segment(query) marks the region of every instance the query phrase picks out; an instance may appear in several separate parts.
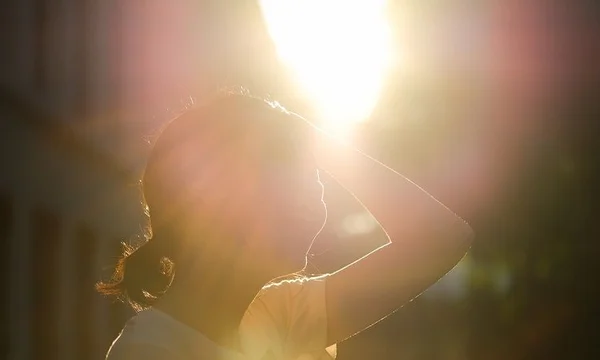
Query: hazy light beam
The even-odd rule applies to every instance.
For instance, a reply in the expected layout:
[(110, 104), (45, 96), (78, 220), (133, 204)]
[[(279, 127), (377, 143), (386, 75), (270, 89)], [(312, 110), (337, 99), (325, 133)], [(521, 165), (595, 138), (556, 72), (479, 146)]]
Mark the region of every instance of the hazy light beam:
[(355, 0), (351, 1), (327, 0), (260, 0), (262, 13), (281, 60), (293, 73), (297, 82), (315, 106), (322, 126), (338, 133), (344, 133), (350, 130), (353, 124), (365, 120), (371, 113), (379, 97), (383, 80), (390, 61), (390, 31), (385, 15), (386, 0)]

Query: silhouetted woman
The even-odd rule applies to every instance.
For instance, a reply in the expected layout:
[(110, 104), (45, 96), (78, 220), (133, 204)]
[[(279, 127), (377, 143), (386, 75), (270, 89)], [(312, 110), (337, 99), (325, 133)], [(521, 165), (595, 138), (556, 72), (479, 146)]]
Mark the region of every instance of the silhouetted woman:
[[(333, 140), (300, 117), (268, 102), (246, 96), (230, 95), (189, 111), (172, 121), (161, 133), (149, 158), (143, 179), (143, 189), (151, 220), (152, 236), (137, 249), (129, 249), (116, 267), (112, 281), (97, 285), (100, 292), (126, 300), (139, 312), (126, 325), (106, 356), (108, 360), (277, 359), (335, 359), (335, 344), (359, 332), (385, 317), (419, 294), (450, 270), (464, 255), (470, 245), (472, 231), (465, 222), (419, 187), (394, 171), (360, 152)], [(324, 224), (327, 215), (318, 171), (326, 171), (360, 200), (385, 230), (391, 242), (339, 271), (313, 278), (298, 275), (307, 264), (306, 255)]]

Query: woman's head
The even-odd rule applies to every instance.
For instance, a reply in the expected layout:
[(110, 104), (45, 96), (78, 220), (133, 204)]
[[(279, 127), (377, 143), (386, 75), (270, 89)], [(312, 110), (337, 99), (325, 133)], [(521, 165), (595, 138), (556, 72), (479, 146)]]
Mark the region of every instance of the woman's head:
[[(143, 180), (144, 197), (149, 208), (153, 236), (148, 243), (121, 261), (113, 284), (101, 284), (99, 289), (105, 293), (121, 295), (123, 289), (134, 305), (147, 306), (167, 287), (173, 276), (173, 262), (176, 269), (203, 269), (197, 263), (201, 260), (208, 272), (212, 266), (233, 266), (235, 262), (241, 262), (270, 278), (301, 270), (305, 264), (305, 257), (314, 237), (324, 224), (325, 209), (322, 199), (323, 189), (318, 177), (318, 171), (309, 147), (311, 138), (310, 127), (301, 119), (260, 99), (236, 95), (221, 98), (205, 106), (190, 110), (167, 125), (158, 138), (149, 158)], [(187, 270), (182, 276), (195, 276)]]

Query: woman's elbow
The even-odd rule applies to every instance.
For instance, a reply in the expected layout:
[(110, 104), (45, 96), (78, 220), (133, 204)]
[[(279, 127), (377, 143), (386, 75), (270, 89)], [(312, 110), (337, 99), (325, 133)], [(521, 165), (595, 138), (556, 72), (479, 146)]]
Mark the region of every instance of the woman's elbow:
[(475, 238), (475, 232), (469, 224), (465, 222), (461, 219), (457, 227), (452, 231), (453, 233), (452, 239), (450, 244), (459, 260), (467, 253), (471, 246)]
[(470, 246), (474, 240), (475, 238), (475, 232), (471, 226), (468, 223), (461, 219), (460, 228), (460, 232), (463, 243), (464, 242)]

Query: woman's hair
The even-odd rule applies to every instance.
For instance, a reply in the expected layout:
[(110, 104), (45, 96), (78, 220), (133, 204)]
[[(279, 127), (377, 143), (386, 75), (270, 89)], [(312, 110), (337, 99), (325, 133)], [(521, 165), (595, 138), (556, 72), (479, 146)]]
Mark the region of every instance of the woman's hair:
[[(261, 152), (260, 159), (244, 158), (244, 161), (279, 162), (297, 158), (293, 153), (299, 151), (296, 141), (307, 137), (299, 136), (292, 139), (296, 127), (300, 131), (303, 127), (297, 125), (300, 119), (292, 119), (288, 112), (277, 104), (245, 95), (231, 93), (219, 97), (206, 105), (190, 109), (170, 122), (161, 130), (148, 159), (141, 186), (145, 202), (149, 211), (151, 226), (145, 240), (136, 246), (124, 244), (124, 250), (115, 267), (110, 281), (96, 283), (96, 289), (101, 293), (128, 303), (137, 311), (152, 306), (157, 299), (166, 292), (174, 278), (176, 265), (181, 269), (192, 259), (184, 258), (186, 252), (178, 241), (177, 229), (188, 215), (186, 206), (191, 201), (185, 184), (202, 169), (204, 159), (211, 154), (188, 154), (202, 147), (195, 145), (214, 135), (229, 146), (237, 146), (243, 136), (265, 136), (266, 150)], [(245, 154), (244, 149), (236, 148), (241, 154)], [(175, 168), (178, 172), (176, 177), (172, 172)]]

